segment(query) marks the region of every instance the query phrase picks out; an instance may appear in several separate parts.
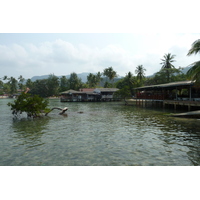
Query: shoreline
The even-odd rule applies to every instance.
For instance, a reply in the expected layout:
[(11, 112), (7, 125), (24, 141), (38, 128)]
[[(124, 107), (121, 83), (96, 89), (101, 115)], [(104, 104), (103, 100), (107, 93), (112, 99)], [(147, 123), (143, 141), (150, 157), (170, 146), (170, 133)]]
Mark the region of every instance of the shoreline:
[(0, 96), (0, 99), (9, 99), (9, 96)]

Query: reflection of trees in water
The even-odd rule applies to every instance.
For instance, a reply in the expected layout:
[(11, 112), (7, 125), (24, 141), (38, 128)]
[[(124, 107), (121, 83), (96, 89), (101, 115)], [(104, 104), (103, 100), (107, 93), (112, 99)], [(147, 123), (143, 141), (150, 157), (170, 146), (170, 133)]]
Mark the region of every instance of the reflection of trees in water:
[(14, 121), (12, 126), (15, 133), (12, 137), (15, 139), (16, 143), (16, 145), (27, 145), (30, 147), (40, 145), (42, 144), (41, 139), (41, 138), (45, 131), (47, 125), (48, 125), (50, 118), (48, 117), (43, 117), (45, 118), (31, 119), (25, 119)]

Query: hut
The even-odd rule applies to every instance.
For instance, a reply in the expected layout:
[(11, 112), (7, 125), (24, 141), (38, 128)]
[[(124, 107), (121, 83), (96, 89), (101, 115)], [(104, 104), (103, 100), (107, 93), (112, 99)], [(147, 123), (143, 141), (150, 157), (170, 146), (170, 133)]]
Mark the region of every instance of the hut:
[(80, 91), (72, 90), (65, 91), (61, 93), (61, 102), (77, 102), (94, 101), (100, 101), (101, 98), (99, 94), (93, 92), (94, 89), (90, 90), (89, 89), (87, 90), (81, 89)]
[(99, 88), (93, 89), (83, 88), (78, 91), (74, 90), (68, 90), (61, 93), (61, 99), (60, 97), (61, 102), (73, 102), (98, 101), (110, 101), (114, 100), (114, 92), (115, 92), (119, 89), (115, 88)]
[(110, 101), (114, 100), (114, 93), (120, 89), (116, 88), (97, 88), (93, 91), (96, 93), (100, 94), (101, 96), (101, 100), (104, 101)]

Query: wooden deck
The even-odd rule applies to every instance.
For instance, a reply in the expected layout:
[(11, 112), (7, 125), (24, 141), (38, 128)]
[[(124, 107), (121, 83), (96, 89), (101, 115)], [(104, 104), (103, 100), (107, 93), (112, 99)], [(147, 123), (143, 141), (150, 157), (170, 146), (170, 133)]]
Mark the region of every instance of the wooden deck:
[(177, 100), (163, 100), (163, 107), (165, 107), (167, 105), (173, 105), (175, 110), (176, 108), (177, 110), (177, 106), (183, 106), (181, 107), (185, 106), (188, 107), (188, 111), (192, 110), (191, 109), (191, 107), (196, 107), (200, 108), (200, 101), (193, 101)]
[(127, 104), (130, 105), (136, 105), (146, 107), (146, 106), (151, 107), (159, 106), (164, 108), (168, 106), (173, 106), (173, 107), (175, 110), (180, 107), (184, 107), (188, 108), (188, 112), (189, 111), (193, 108), (192, 107), (199, 109), (200, 109), (200, 101), (194, 101), (176, 100), (167, 100), (149, 99), (140, 99), (136, 98), (134, 99), (130, 99), (126, 100)]

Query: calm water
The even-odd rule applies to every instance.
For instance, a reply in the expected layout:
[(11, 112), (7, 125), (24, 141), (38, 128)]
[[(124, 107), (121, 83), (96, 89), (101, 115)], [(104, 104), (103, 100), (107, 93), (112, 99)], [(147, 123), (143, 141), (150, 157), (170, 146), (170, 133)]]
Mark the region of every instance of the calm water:
[(29, 119), (23, 118), (20, 120), (14, 120), (9, 107), (6, 105), (11, 99), (0, 99), (0, 166), (17, 166), (21, 165), (42, 166), (83, 166), (87, 165), (92, 166), (111, 166), (120, 165), (149, 166), (153, 165), (160, 166), (179, 166), (200, 165), (200, 120), (196, 119), (188, 119), (172, 118), (165, 115), (169, 111), (148, 109), (131, 106), (125, 106), (119, 103), (60, 103), (59, 100), (50, 100), (50, 106), (69, 107), (67, 115), (63, 116), (58, 115), (59, 111), (56, 110), (52, 112), (48, 116), (41, 119)]

